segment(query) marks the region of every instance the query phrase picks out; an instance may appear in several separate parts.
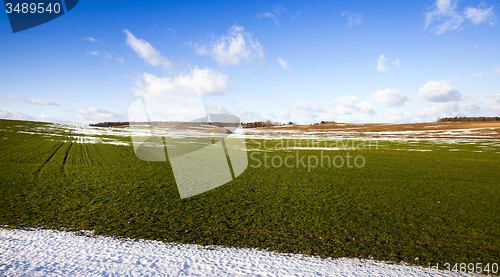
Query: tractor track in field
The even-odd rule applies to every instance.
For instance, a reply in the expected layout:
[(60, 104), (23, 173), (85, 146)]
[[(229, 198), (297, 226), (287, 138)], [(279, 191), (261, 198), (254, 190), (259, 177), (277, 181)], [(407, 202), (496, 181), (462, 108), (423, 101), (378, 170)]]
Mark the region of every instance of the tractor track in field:
[(74, 143), (74, 139), (73, 139), (70, 146), (66, 152), (65, 156), (63, 160), (63, 166), (66, 165), (67, 159), (69, 155), (71, 149)]
[(51, 160), (64, 145), (70, 138), (71, 134), (71, 131), (68, 136), (67, 140), (64, 141), (52, 154), (44, 163), (44, 164), (40, 166), (37, 172), (38, 177), (40, 175), (42, 170)]
[(88, 150), (87, 143), (84, 143), (85, 147), (85, 151), (89, 160), (90, 164), (93, 165), (93, 163)]

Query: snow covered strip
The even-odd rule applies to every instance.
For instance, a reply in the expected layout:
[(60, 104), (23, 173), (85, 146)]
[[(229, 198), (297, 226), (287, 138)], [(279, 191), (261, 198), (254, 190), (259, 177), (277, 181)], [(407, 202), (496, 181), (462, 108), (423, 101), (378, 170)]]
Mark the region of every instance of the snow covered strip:
[(332, 276), (475, 276), (477, 275), (430, 270), (426, 268), (392, 264), (371, 260), (350, 259), (346, 258), (336, 259), (323, 259), (294, 254), (279, 254), (271, 252), (248, 249), (221, 247), (205, 247), (197, 245), (171, 244), (154, 241), (123, 240), (107, 237), (93, 237), (75, 234), (79, 232), (68, 232), (36, 229), (32, 231), (0, 228), (0, 276), (150, 276), (154, 275), (169, 276)]

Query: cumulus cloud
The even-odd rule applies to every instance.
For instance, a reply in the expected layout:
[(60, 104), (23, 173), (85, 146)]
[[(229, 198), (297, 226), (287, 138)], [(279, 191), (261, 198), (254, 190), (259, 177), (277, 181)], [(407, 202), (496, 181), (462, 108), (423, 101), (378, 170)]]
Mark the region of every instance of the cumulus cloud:
[(353, 95), (348, 96), (343, 96), (335, 101), (338, 104), (334, 108), (330, 109), (330, 113), (337, 115), (347, 115), (355, 113), (361, 113), (370, 115), (374, 113), (373, 107), (370, 102), (364, 100), (361, 104), (356, 104), (357, 97)]
[(460, 30), (465, 19), (470, 20), (474, 25), (478, 25), (484, 22), (487, 22), (491, 25), (496, 24), (496, 17), (493, 11), (492, 7), (486, 8), (484, 4), (480, 4), (484, 7), (473, 8), (475, 7), (468, 7), (461, 13), (457, 8), (458, 0), (436, 0), (429, 12), (425, 13), (425, 24), (424, 28), (427, 29), (429, 26), (437, 24), (438, 25), (430, 29), (437, 35), (450, 31), (456, 30)]
[(347, 27), (351, 27), (356, 26), (362, 23), (362, 18), (361, 20), (362, 13), (356, 14), (352, 12), (342, 12), (340, 16), (347, 17), (348, 20)]
[(5, 119), (24, 120), (33, 120), (34, 118), (26, 114), (16, 112), (12, 110), (4, 109), (0, 109), (0, 118)]
[(484, 22), (488, 22), (491, 26), (492, 25), (496, 24), (496, 17), (494, 13), (493, 12), (493, 7), (487, 8), (489, 9), (484, 9), (468, 7), (467, 9), (466, 7), (465, 14), (466, 18), (470, 20), (474, 25), (478, 25)]
[(38, 98), (32, 99), (34, 98), (26, 98), (28, 99), (24, 99), (23, 98), (24, 102), (37, 105), (47, 105), (60, 106), (60, 104), (53, 102), (47, 101), (43, 99)]
[(237, 108), (235, 111), (236, 115), (240, 118), (241, 122), (246, 122), (265, 121), (270, 120), (270, 118), (259, 113), (253, 111), (249, 111), (245, 109), (241, 108)]
[[(280, 4), (279, 4), (271, 11), (273, 12), (263, 12), (258, 14), (257, 16), (260, 20), (260, 18), (265, 18), (272, 19), (279, 28), (279, 22), (278, 18), (284, 10), (287, 10)], [(299, 17), (300, 15), (300, 10), (298, 13)], [(292, 16), (292, 20), (296, 20), (293, 18)]]
[(202, 95), (222, 95), (227, 90), (231, 88), (231, 83), (228, 76), (209, 68), (203, 69), (195, 67), (190, 74), (184, 75), (180, 75), (174, 78), (166, 77), (157, 77), (148, 73), (143, 73), (142, 80), (136, 83), (137, 87), (133, 89), (135, 96), (145, 96), (159, 98), (159, 100), (163, 96), (175, 95), (182, 96), (182, 94), (189, 91), (193, 91)]
[(126, 42), (134, 51), (138, 56), (142, 58), (148, 63), (154, 66), (162, 66), (169, 69), (173, 68), (173, 64), (156, 49), (152, 47), (149, 43), (142, 39), (137, 38), (131, 33), (126, 29), (122, 31), (126, 34)]
[(87, 109), (83, 109), (71, 110), (74, 114), (74, 116), (78, 121), (83, 122), (104, 122), (121, 121), (125, 121), (126, 117), (122, 114), (113, 113), (113, 112), (106, 110), (94, 107), (88, 107)]
[[(385, 72), (389, 70), (389, 66), (386, 64), (388, 60), (384, 54), (381, 54), (378, 59), (377, 62), (377, 71), (380, 72)], [(390, 64), (395, 67), (400, 68), (400, 63), (399, 59), (397, 59)]]
[(310, 102), (298, 102), (293, 105), (293, 108), (298, 110), (302, 112), (303, 121), (304, 120), (305, 120), (309, 122), (315, 122), (318, 117), (319, 114), (327, 112), (316, 104), (314, 104)]
[[(148, 106), (147, 108), (150, 113), (151, 120), (188, 121), (198, 118), (204, 117), (206, 114), (204, 105), (200, 95), (222, 95), (226, 91), (231, 88), (231, 83), (228, 76), (211, 69), (200, 69), (196, 66), (189, 74), (181, 75), (173, 78), (169, 77), (159, 77), (145, 72), (142, 77), (133, 89), (135, 97), (143, 97)], [(133, 111), (129, 110), (129, 114), (139, 114), (139, 111)], [(135, 121), (133, 118), (129, 120)]]
[(434, 105), (430, 107), (425, 109), (421, 112), (420, 117), (427, 118), (432, 120), (436, 120), (439, 118), (443, 117), (447, 117), (462, 116), (459, 103), (455, 102), (448, 102), (446, 103), (441, 103), (437, 105)]
[(356, 106), (356, 110), (361, 113), (369, 115), (374, 114), (374, 111), (372, 106), (370, 102), (368, 101), (364, 101), (360, 103), (360, 104)]
[(225, 66), (232, 65), (239, 65), (243, 62), (250, 62), (264, 57), (263, 48), (257, 39), (250, 33), (245, 31), (242, 26), (234, 25), (228, 30), (227, 35), (221, 37), (213, 43), (209, 45), (196, 45), (196, 53), (200, 55), (208, 55), (218, 62), (220, 64)]
[(289, 120), (290, 116), (290, 113), (287, 111), (283, 111), (279, 114), (280, 118), (281, 118), (285, 120)]
[(453, 88), (450, 81), (428, 81), (424, 86), (420, 88), (418, 92), (420, 96), (429, 101), (434, 102), (447, 102), (459, 100), (463, 95), (458, 91)]
[(0, 109), (0, 118), (6, 119), (21, 120), (39, 121), (46, 122), (54, 122), (71, 124), (75, 124), (76, 122), (68, 118), (64, 117), (55, 116), (42, 114), (39, 115), (34, 117), (26, 114), (17, 112), (12, 110), (4, 109)]
[(224, 107), (218, 104), (218, 103), (214, 101), (207, 105), (205, 105), (205, 109), (207, 113), (214, 114), (229, 114), (228, 110)]
[(488, 99), (488, 104), (491, 105), (496, 105), (500, 107), (500, 93), (495, 93), (493, 94), (492, 94), (487, 97)]
[(457, 5), (458, 0), (437, 0), (430, 11), (426, 13), (425, 24), (425, 30), (432, 24), (437, 21), (442, 23), (432, 29), (438, 35), (444, 33), (451, 30), (455, 30), (459, 28), (463, 21), (463, 17), (456, 11)]
[(324, 111), (320, 108), (316, 107), (310, 102), (298, 102), (293, 105), (293, 108), (301, 110), (308, 112), (322, 112)]
[(399, 90), (395, 89), (391, 89), (387, 88), (389, 89), (380, 90), (375, 93), (371, 98), (373, 102), (381, 105), (387, 107), (395, 107), (403, 105), (405, 102), (409, 100), (405, 95), (401, 95)]
[(279, 57), (277, 58), (279, 63), (282, 67), (287, 69), (291, 69), (291, 68), (286, 61)]
[(382, 72), (388, 71), (388, 67), (385, 63), (387, 62), (387, 57), (386, 59), (385, 55), (380, 55), (377, 66), (377, 71)]

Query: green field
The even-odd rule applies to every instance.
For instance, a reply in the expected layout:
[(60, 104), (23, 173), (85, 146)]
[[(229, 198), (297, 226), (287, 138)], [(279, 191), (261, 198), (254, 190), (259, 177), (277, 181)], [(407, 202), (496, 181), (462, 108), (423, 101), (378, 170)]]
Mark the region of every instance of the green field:
[[(247, 140), (249, 156), (255, 153), (246, 171), (234, 180), (218, 188), (196, 196), (181, 200), (168, 162), (148, 162), (137, 159), (132, 146), (101, 143), (106, 141), (131, 142), (128, 136), (96, 134), (97, 144), (70, 128), (46, 123), (0, 120), (0, 225), (95, 230), (95, 234), (199, 244), (257, 248), (290, 253), (301, 253), (326, 257), (359, 257), (424, 265), (431, 263), (500, 263), (500, 141), (486, 141), (378, 140), (377, 147), (323, 151), (323, 155), (364, 156), (364, 167), (328, 166), (307, 168), (294, 163), (293, 167), (272, 167), (270, 160), (275, 156), (275, 164), (290, 155), (321, 157), (321, 150), (262, 149), (263, 138), (253, 136)], [(270, 148), (283, 141), (268, 138), (265, 145)], [(269, 167), (264, 166), (263, 153), (269, 156)], [(296, 143), (291, 137), (285, 143)], [(263, 163), (257, 168), (255, 159)]]

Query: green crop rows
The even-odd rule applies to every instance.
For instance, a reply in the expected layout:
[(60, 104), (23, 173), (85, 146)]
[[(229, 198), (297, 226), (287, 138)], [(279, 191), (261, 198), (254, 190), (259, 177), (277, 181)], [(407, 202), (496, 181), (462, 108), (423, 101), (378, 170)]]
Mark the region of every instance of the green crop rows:
[[(364, 156), (365, 167), (336, 167), (264, 166), (263, 154), (283, 160), (290, 155), (321, 156), (320, 150), (256, 149), (264, 141), (255, 136), (247, 140), (250, 155), (255, 153), (244, 173), (229, 183), (200, 195), (180, 200), (169, 162), (148, 162), (137, 159), (131, 146), (84, 142), (69, 130), (45, 123), (0, 120), (0, 224), (12, 227), (20, 226), (95, 230), (96, 234), (133, 238), (153, 239), (174, 242), (258, 248), (290, 253), (301, 253), (326, 257), (372, 257), (376, 259), (425, 265), (429, 263), (500, 263), (500, 142), (397, 141), (379, 140), (376, 148), (328, 150), (322, 154)], [(47, 135), (28, 131), (45, 129), (56, 135)], [(279, 140), (267, 141), (267, 148), (277, 146)], [(260, 159), (262, 166), (256, 167), (256, 159)]]

